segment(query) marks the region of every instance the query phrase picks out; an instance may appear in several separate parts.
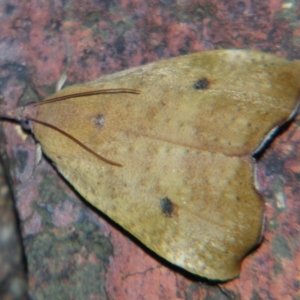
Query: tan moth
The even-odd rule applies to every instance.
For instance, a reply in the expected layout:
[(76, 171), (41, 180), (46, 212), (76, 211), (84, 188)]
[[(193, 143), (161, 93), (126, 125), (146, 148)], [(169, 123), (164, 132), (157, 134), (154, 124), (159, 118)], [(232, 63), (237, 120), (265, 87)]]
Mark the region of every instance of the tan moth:
[(262, 239), (264, 204), (255, 187), (255, 155), (273, 131), (296, 114), (300, 84), (300, 65), (298, 61), (290, 62), (265, 53), (242, 50), (216, 50), (192, 54), (158, 62), (109, 75), (89, 83), (68, 87), (40, 103), (10, 111), (1, 106), (0, 113), (2, 117), (29, 121), (34, 135), (45, 153), (63, 175), (85, 199), (127, 230), (153, 251), (173, 263), (191, 272), (212, 279), (225, 280), (238, 276), (242, 259)]

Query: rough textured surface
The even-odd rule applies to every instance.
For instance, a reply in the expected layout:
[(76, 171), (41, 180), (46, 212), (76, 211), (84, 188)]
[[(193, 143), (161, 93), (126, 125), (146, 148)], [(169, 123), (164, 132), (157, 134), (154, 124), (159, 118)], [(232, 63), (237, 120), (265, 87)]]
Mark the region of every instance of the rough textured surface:
[(0, 187), (0, 247), (0, 290), (1, 299), (10, 300), (19, 300), (27, 298), (27, 281), (24, 260), (22, 253), (22, 249), (20, 241), (20, 233), (18, 228), (14, 209), (12, 199), (10, 194), (8, 182), (3, 170), (3, 163), (2, 159), (6, 156), (5, 153), (2, 153), (2, 158), (0, 161), (0, 177), (1, 175)]
[[(35, 143), (30, 137), (23, 135), (15, 125), (5, 123), (6, 147), (10, 159), (12, 181), (21, 222), (23, 237), (28, 264), (30, 296), (47, 299), (51, 295), (54, 299), (79, 298), (78, 285), (85, 287), (85, 298), (100, 299), (199, 299), (299, 299), (299, 232), (299, 191), (297, 162), (299, 158), (299, 132), (297, 123), (282, 136), (276, 139), (258, 166), (259, 182), (267, 198), (265, 239), (260, 247), (244, 260), (240, 278), (223, 285), (209, 285), (197, 278), (192, 278), (153, 256), (124, 236), (121, 229), (114, 226), (97, 213), (93, 213), (84, 201), (77, 198), (75, 194), (56, 173), (49, 162), (44, 160), (35, 168)], [(54, 92), (54, 87), (65, 68), (66, 58), (69, 52), (70, 61), (67, 70), (69, 83), (85, 82), (106, 74), (163, 58), (215, 48), (249, 48), (267, 51), (283, 57), (300, 58), (299, 4), (285, 3), (276, 1), (132, 1), (109, 2), (83, 1), (56, 2), (32, 1), (4, 1), (1, 7), (1, 90), (9, 107), (43, 98)], [(47, 249), (64, 249), (66, 240), (74, 241), (81, 246), (68, 253), (68, 259)], [(104, 267), (104, 273), (97, 269), (98, 279), (90, 274), (91, 264), (96, 268)], [(41, 235), (46, 238), (43, 243), (31, 243)], [(100, 236), (108, 240), (113, 249), (102, 244)], [(44, 265), (40, 258), (41, 253), (48, 258), (48, 263)], [(65, 229), (70, 230), (70, 235), (62, 234)], [(48, 247), (43, 247), (46, 240)]]

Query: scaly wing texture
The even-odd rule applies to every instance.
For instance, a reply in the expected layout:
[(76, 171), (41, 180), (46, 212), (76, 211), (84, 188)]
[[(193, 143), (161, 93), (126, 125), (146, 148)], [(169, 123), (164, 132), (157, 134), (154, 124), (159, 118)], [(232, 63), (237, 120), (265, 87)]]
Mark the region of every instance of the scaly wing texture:
[(67, 180), (92, 204), (126, 229), (152, 250), (171, 262), (199, 275), (214, 279), (226, 280), (238, 275), (242, 259), (252, 247), (260, 241), (263, 221), (263, 203), (254, 186), (253, 166), (254, 160), (251, 155), (261, 144), (273, 128), (287, 120), (296, 108), (299, 89), (300, 68), (298, 62), (288, 62), (265, 53), (237, 50), (218, 50), (193, 54), (163, 61), (106, 76), (88, 84), (69, 87), (56, 94), (56, 96), (91, 90), (115, 88), (128, 88), (141, 90), (139, 95), (123, 93), (84, 97), (40, 105), (36, 118), (62, 129), (105, 158), (124, 166), (120, 167), (111, 165), (97, 158), (66, 137), (54, 130), (35, 123), (33, 130), (43, 149)]

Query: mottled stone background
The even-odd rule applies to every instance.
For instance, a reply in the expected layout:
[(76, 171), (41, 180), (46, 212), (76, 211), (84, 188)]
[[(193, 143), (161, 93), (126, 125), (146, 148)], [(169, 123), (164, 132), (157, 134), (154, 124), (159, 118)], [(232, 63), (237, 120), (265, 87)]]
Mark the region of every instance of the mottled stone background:
[[(2, 157), (14, 200), (3, 198), (7, 191), (7, 184), (1, 180), (0, 221), (0, 299), (26, 299), (26, 281), (30, 299), (189, 299), (300, 299), (300, 150), (300, 118), (298, 118), (283, 135), (276, 139), (259, 163), (258, 173), (261, 189), (266, 198), (266, 228), (263, 243), (244, 260), (239, 278), (223, 284), (212, 283), (179, 270), (151, 253), (81, 198), (74, 191), (55, 170), (50, 161), (43, 157), (40, 164), (36, 164), (36, 145), (33, 138), (23, 132), (16, 123), (3, 122), (0, 145)], [(54, 92), (56, 83), (65, 70), (68, 76), (67, 85), (87, 81), (109, 73), (161, 59), (199, 51), (220, 48), (243, 48), (261, 50), (292, 59), (300, 59), (300, 18), (298, 1), (262, 0), (228, 1), (222, 0), (123, 0), (119, 1), (101, 0), (2, 0), (0, 4), (0, 87), (4, 103), (9, 107), (40, 100)], [(15, 217), (12, 202), (16, 208)]]

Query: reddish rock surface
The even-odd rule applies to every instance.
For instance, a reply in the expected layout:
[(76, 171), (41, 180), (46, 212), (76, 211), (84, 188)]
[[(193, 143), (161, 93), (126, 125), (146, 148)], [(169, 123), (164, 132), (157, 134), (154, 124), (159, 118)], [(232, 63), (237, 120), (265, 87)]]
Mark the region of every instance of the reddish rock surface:
[[(1, 138), (1, 145), (12, 187), (20, 223), (28, 271), (29, 294), (32, 299), (258, 299), (300, 299), (300, 190), (300, 130), (298, 117), (283, 135), (277, 137), (258, 164), (258, 177), (260, 188), (266, 199), (266, 221), (264, 238), (260, 246), (244, 260), (239, 278), (223, 284), (212, 283), (198, 277), (191, 276), (161, 260), (147, 250), (77, 195), (56, 171), (44, 156), (40, 163), (36, 164), (36, 144), (32, 137), (23, 133), (18, 125), (5, 121)], [(196, 1), (192, 0), (130, 1), (86, 1), (4, 0), (0, 8), (0, 87), (6, 104), (10, 107), (41, 99), (54, 92), (54, 87), (64, 70), (68, 75), (68, 84), (88, 81), (105, 74), (165, 58), (198, 51), (219, 48), (248, 48), (266, 51), (293, 59), (300, 58), (299, 5), (278, 0), (268, 1)]]

